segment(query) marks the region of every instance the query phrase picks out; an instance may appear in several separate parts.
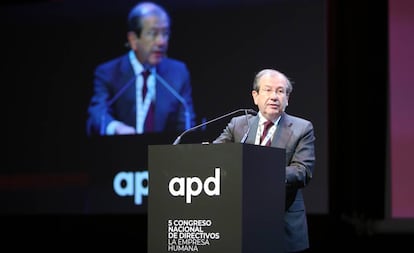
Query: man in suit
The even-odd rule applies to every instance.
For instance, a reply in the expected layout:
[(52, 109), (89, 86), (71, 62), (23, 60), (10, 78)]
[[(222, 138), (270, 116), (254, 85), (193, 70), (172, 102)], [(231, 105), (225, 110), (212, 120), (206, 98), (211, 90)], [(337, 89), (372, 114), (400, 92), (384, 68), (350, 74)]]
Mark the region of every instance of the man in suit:
[[(248, 134), (245, 143), (283, 148), (286, 152), (286, 197), (284, 222), (285, 224), (285, 246), (286, 252), (306, 252), (309, 248), (308, 226), (307, 225), (305, 205), (302, 192), (302, 189), (307, 186), (312, 177), (315, 160), (315, 154), (314, 147), (315, 139), (313, 125), (310, 121), (287, 114), (285, 110), (288, 104), (289, 97), (293, 89), (291, 82), (284, 74), (276, 70), (270, 69), (264, 69), (256, 74), (253, 84), (252, 97), (259, 110), (257, 116), (245, 115), (232, 118), (219, 137), (214, 140), (213, 143), (242, 142), (246, 133)], [(245, 117), (249, 117), (248, 122)]]
[(166, 57), (170, 35), (170, 17), (164, 8), (152, 2), (141, 2), (132, 8), (128, 16), (128, 27), (127, 38), (130, 51), (122, 56), (101, 64), (95, 69), (93, 94), (88, 108), (87, 131), (88, 135), (94, 135), (141, 134), (151, 132), (176, 131), (180, 132), (189, 128), (194, 125), (195, 121), (189, 70), (184, 62)]

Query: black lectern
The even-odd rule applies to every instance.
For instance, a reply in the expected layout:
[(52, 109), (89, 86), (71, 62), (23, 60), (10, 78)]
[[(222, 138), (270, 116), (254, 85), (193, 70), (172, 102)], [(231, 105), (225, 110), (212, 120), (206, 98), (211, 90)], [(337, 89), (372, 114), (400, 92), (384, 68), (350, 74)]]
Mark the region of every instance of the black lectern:
[(283, 252), (284, 245), (283, 226), (283, 221), (285, 197), (285, 150), (276, 148), (237, 143), (226, 144), (205, 144), (153, 145), (148, 147), (149, 183), (148, 208), (148, 253), (179, 252), (224, 253), (270, 253)]

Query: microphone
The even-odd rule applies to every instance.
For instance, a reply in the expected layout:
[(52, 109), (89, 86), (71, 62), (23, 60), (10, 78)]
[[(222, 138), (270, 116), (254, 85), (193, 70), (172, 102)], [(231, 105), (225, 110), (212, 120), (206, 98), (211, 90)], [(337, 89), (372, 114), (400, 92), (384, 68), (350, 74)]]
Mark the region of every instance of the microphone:
[(247, 126), (248, 124), (248, 128), (240, 142), (243, 143), (245, 143), (247, 139), (249, 131), (250, 131), (250, 126), (249, 119), (247, 117), (247, 111), (245, 111)]
[(249, 113), (255, 115), (258, 113), (255, 110), (251, 109), (239, 109), (234, 111), (218, 117), (200, 124), (188, 129), (183, 132), (177, 137), (173, 143), (173, 145), (176, 145), (180, 143), (181, 139), (185, 134), (189, 132), (197, 129), (211, 123), (221, 119), (235, 114), (241, 112), (245, 112), (246, 116)]
[(189, 110), (189, 106), (188, 106), (186, 101), (167, 81), (155, 72), (155, 68), (152, 68), (151, 71), (158, 81), (160, 81), (163, 86), (174, 95), (177, 99), (183, 106), (185, 110), (185, 120), (186, 118), (185, 124), (185, 128), (186, 130), (190, 129), (191, 125), (191, 115)]

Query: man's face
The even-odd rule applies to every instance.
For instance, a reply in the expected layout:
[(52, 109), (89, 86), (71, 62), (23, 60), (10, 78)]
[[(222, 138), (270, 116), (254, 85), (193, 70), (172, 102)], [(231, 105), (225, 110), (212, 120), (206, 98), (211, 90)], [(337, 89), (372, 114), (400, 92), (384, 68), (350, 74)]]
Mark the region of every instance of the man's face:
[(277, 74), (266, 74), (259, 79), (258, 85), (259, 89), (257, 92), (256, 90), (252, 91), (252, 95), (255, 103), (258, 107), (259, 111), (263, 114), (263, 116), (270, 120), (273, 120), (280, 116), (285, 109), (288, 104), (287, 86), (285, 78), (281, 75)]
[(140, 36), (139, 36), (133, 32), (128, 32), (128, 40), (131, 47), (135, 52), (139, 61), (144, 65), (157, 65), (166, 55), (168, 47), (168, 43), (170, 34), (170, 30), (169, 23), (167, 18), (162, 16), (147, 16), (142, 19), (142, 30)]

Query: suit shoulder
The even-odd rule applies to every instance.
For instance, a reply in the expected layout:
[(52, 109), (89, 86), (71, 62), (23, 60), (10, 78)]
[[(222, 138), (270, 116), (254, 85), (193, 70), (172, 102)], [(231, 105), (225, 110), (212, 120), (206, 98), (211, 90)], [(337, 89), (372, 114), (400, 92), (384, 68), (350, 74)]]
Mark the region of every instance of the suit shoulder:
[(128, 59), (127, 53), (123, 55), (119, 56), (115, 58), (113, 58), (104, 62), (103, 62), (98, 65), (97, 64), (96, 70), (105, 70), (110, 69), (115, 67), (113, 66), (120, 66), (126, 62), (130, 61)]
[(231, 119), (232, 122), (236, 125), (243, 124), (241, 125), (247, 124), (245, 123), (249, 120), (253, 117), (255, 117), (254, 115), (248, 114), (247, 115), (243, 114), (243, 115), (236, 116)]
[(174, 66), (174, 68), (178, 68), (187, 69), (187, 64), (183, 61), (173, 58), (164, 58), (162, 62), (161, 63), (162, 65), (169, 66), (169, 67)]
[(308, 125), (308, 124), (312, 125), (312, 122), (309, 120), (301, 117), (295, 116), (289, 114), (285, 114), (286, 120), (289, 122), (296, 123), (294, 124)]
[(184, 61), (174, 58), (167, 57), (163, 59), (163, 62), (170, 64), (173, 64), (186, 65), (186, 63)]

